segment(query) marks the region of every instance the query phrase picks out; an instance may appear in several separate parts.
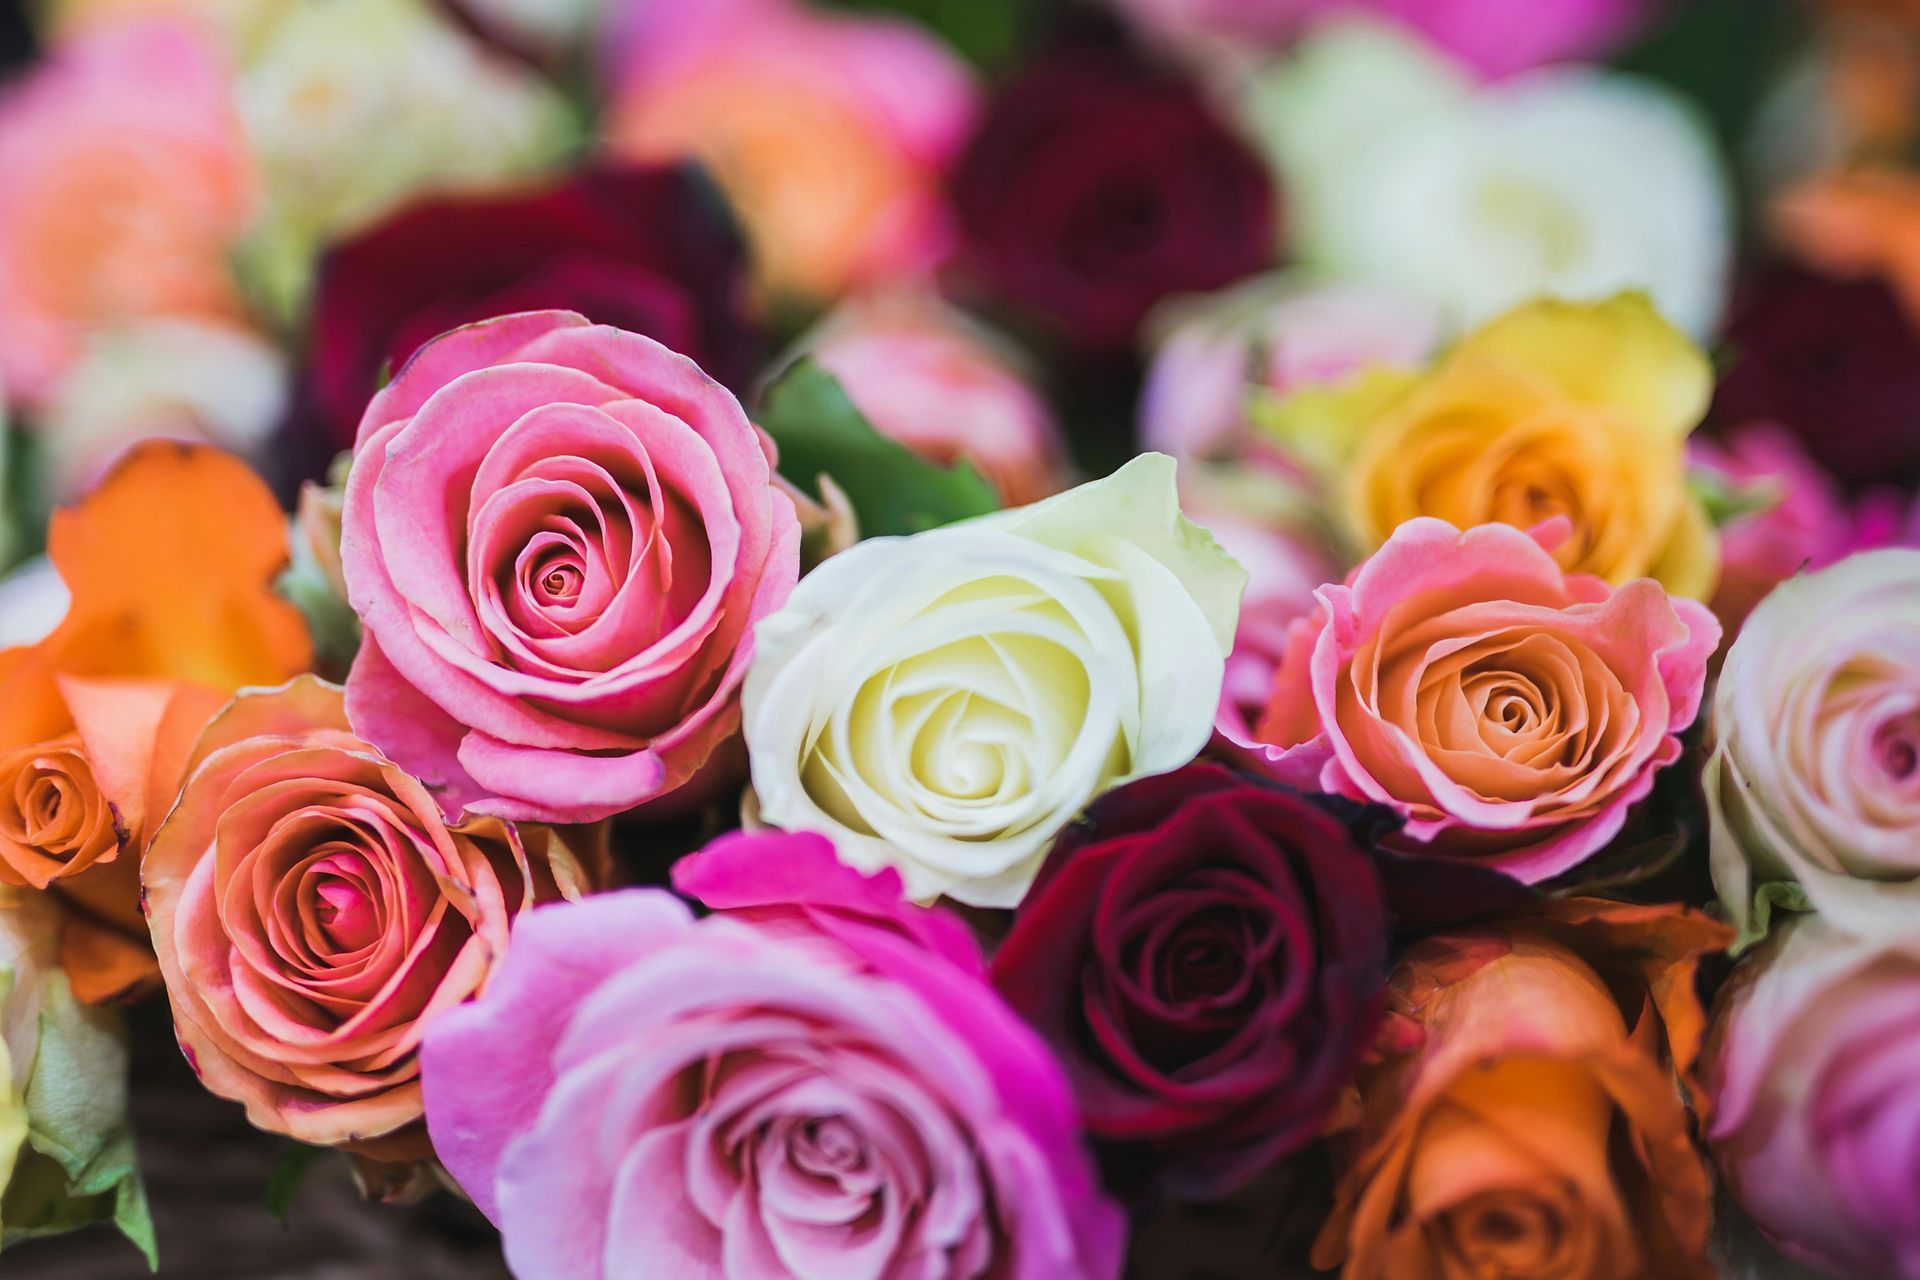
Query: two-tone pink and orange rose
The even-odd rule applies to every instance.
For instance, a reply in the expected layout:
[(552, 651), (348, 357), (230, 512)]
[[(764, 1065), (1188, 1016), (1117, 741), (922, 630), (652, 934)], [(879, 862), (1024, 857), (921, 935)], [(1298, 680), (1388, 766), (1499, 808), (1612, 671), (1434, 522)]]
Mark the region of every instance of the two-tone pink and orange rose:
[(1427, 854), (1470, 859), (1531, 884), (1565, 872), (1602, 849), (1623, 829), (1629, 810), (1650, 793), (1656, 773), (1680, 758), (1679, 734), (1695, 720), (1720, 628), (1704, 605), (1670, 596), (1651, 579), (1612, 588), (1597, 578), (1565, 572), (1539, 538), (1506, 525), (1483, 525), (1463, 532), (1438, 519), (1405, 522), (1344, 584), (1323, 586), (1316, 615), (1295, 624), (1268, 708), (1257, 729), (1270, 768), (1306, 788), (1385, 805), (1406, 818), (1396, 844)]

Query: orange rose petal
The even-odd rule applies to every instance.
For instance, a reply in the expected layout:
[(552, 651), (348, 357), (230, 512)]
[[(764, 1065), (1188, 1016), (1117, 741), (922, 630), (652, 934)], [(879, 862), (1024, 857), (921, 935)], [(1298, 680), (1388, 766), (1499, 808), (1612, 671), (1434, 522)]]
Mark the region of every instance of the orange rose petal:
[(222, 689), (279, 682), (310, 664), (312, 650), (299, 611), (273, 593), (272, 582), (286, 561), (286, 519), (262, 482), (240, 460), (213, 448), (151, 441), (134, 449), (92, 494), (55, 514), (49, 528), (49, 555), (73, 597), (67, 616), (40, 644), (0, 657), (0, 743), (32, 742), (55, 736), (67, 728), (56, 675), (176, 678)]
[(87, 1004), (129, 1002), (150, 993), (159, 986), (160, 973), (152, 952), (145, 945), (118, 931), (99, 924), (85, 916), (70, 912), (62, 926), (57, 956), (76, 997)]

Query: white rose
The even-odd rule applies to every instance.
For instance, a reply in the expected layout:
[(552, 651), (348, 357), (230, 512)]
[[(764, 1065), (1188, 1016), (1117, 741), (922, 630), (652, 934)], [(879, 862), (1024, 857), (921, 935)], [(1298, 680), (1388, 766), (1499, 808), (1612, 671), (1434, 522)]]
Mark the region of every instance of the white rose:
[(422, 193), (490, 186), (532, 172), (564, 150), (574, 132), (562, 95), (530, 68), (489, 51), (424, 0), (332, 0), (290, 7), (242, 69), (237, 86), (238, 111), (264, 176), (268, 207), (263, 224), (244, 250), (242, 265), (258, 288), (288, 314), (296, 313), (314, 251), (326, 241), (354, 232)]
[(761, 819), (773, 826), (826, 832), (849, 863), (865, 871), (895, 866), (915, 899), (945, 894), (973, 905), (1011, 907), (1021, 900), (1056, 833), (1099, 793), (1123, 780), (1172, 770), (1191, 760), (1208, 741), (1246, 574), (1207, 534), (1179, 513), (1172, 459), (1149, 453), (1109, 476), (1034, 505), (907, 537), (870, 539), (832, 558), (803, 579), (781, 611), (761, 622), (743, 696), (745, 732)]
[(1456, 324), (1473, 325), (1539, 294), (1586, 300), (1644, 288), (1673, 322), (1699, 338), (1711, 334), (1723, 309), (1732, 245), (1730, 204), (1724, 171), (1703, 121), (1679, 97), (1649, 81), (1590, 67), (1558, 66), (1474, 87), (1462, 71), (1409, 36), (1346, 23), (1323, 31), (1254, 85), (1250, 121), (1277, 159), (1295, 208), (1296, 248), (1304, 264), (1403, 290), (1441, 305)]

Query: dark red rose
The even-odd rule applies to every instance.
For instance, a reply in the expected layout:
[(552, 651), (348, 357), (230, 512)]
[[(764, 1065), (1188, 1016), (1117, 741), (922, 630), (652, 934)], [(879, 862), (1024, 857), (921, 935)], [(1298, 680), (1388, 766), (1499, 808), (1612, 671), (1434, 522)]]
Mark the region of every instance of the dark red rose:
[(1910, 483), (1920, 478), (1920, 334), (1893, 291), (1875, 279), (1840, 280), (1781, 265), (1759, 274), (1738, 292), (1725, 336), (1732, 357), (1717, 389), (1712, 418), (1717, 425), (1732, 428), (1755, 422), (1777, 422), (1796, 434), (1815, 460), (1847, 484)]
[(306, 396), (338, 446), (348, 445), (384, 367), (398, 368), (418, 346), (449, 329), (504, 313), (553, 308), (577, 311), (594, 320), (645, 334), (692, 358), (709, 374), (737, 391), (752, 377), (761, 344), (747, 317), (743, 246), (719, 197), (699, 172), (686, 166), (592, 168), (551, 187), (526, 193), (445, 198), (415, 205), (330, 251), (320, 267)]
[(1315, 1139), (1375, 1031), (1383, 1007), (1390, 929), (1383, 889), (1370, 856), (1341, 817), (1308, 798), (1207, 762), (1110, 791), (1058, 840), (993, 963), (997, 989), (1052, 1043), (1074, 1081), (1090, 1131), (1119, 1160), (1143, 1155), (1175, 1192), (1206, 1197), (1226, 1191)]
[(1119, 49), (1101, 45), (1063, 48), (1043, 56), (1004, 86), (989, 106), (955, 172), (954, 196), (963, 231), (961, 270), (1004, 299), (1053, 321), (1074, 341), (1097, 350), (1127, 347), (1147, 310), (1168, 294), (1217, 288), (1268, 266), (1276, 257), (1276, 200), (1263, 164), (1216, 116), (1190, 84)]

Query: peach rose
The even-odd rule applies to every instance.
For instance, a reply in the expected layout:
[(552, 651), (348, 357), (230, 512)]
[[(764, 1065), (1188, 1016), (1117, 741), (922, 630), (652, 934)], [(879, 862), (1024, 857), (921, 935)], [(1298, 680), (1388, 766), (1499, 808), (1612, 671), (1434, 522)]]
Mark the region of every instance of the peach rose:
[(50, 558), (72, 598), (64, 615), (36, 644), (0, 651), (0, 881), (51, 891), (69, 907), (59, 955), (78, 996), (93, 1002), (136, 994), (157, 979), (138, 902), (139, 855), (178, 789), (190, 748), (213, 711), (240, 685), (279, 682), (305, 668), (311, 655), (299, 613), (272, 593), (272, 580), (286, 558), (285, 519), (265, 487), (239, 460), (208, 448), (157, 442), (137, 447), (92, 494), (55, 515), (49, 532)]
[(1315, 1246), (1314, 1265), (1341, 1268), (1343, 1280), (1436, 1276), (1521, 1280), (1611, 1280), (1616, 1277), (1709, 1277), (1710, 1182), (1675, 1081), (1688, 1082), (1705, 1023), (1692, 982), (1699, 955), (1725, 945), (1729, 931), (1702, 915), (1676, 907), (1642, 907), (1572, 898), (1481, 928), (1420, 941), (1408, 952), (1390, 982), (1388, 1047), (1381, 1060), (1359, 1073), (1357, 1127), (1345, 1137), (1334, 1208)]
[(926, 268), (944, 251), (951, 234), (941, 192), (942, 176), (970, 126), (978, 90), (965, 68), (937, 41), (905, 23), (877, 17), (821, 14), (791, 0), (710, 0), (700, 4), (633, 0), (615, 26), (620, 60), (606, 124), (607, 146), (619, 156), (646, 161), (694, 156), (712, 169), (745, 221), (763, 283), (773, 294), (818, 298), (884, 277)]
[(191, 27), (149, 22), (88, 27), (0, 100), (0, 172), (6, 173), (7, 198), (0, 202), (0, 378), (11, 396), (35, 401), (78, 355), (88, 331), (111, 322), (143, 316), (224, 316), (238, 311), (226, 259), (253, 206), (254, 182), (218, 55)]
[(1679, 735), (1697, 715), (1720, 627), (1706, 608), (1643, 579), (1613, 590), (1597, 578), (1565, 574), (1541, 541), (1507, 525), (1484, 525), (1462, 532), (1441, 520), (1417, 519), (1404, 524), (1345, 584), (1321, 587), (1317, 614), (1296, 624), (1258, 735), (1279, 773), (1314, 789), (1390, 806), (1407, 819), (1397, 843), (1436, 855), (1472, 858), (1530, 884), (1558, 875), (1600, 850), (1621, 830), (1630, 807), (1650, 793), (1656, 773), (1680, 757)]
[(310, 1144), (339, 1146), (379, 1162), (403, 1162), (427, 1156), (417, 1051), (426, 1026), (437, 1014), (479, 993), (505, 950), (512, 921), (537, 900), (578, 895), (585, 874), (555, 834), (486, 817), (448, 828), (427, 788), (350, 734), (338, 688), (305, 676), (278, 690), (246, 693), (215, 719), (196, 749), (187, 786), (148, 851), (142, 875), (152, 936), (182, 1046), (211, 1092), (244, 1103), (254, 1124)]

